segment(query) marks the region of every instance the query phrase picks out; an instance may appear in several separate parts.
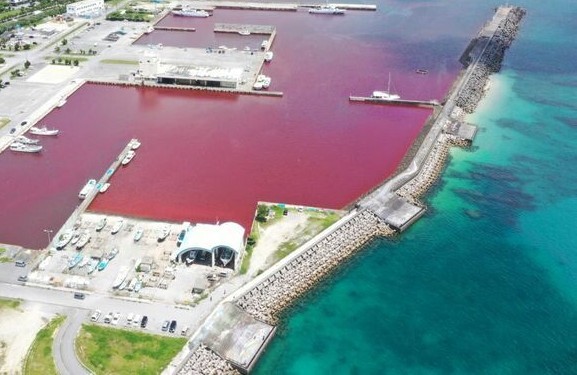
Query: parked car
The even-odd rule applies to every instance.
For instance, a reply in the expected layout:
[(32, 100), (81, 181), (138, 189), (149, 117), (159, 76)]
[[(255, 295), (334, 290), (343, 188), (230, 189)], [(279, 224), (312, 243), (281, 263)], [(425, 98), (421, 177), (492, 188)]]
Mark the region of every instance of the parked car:
[(129, 325), (132, 322), (134, 315), (133, 313), (129, 313), (127, 316), (127, 323), (125, 324)]
[(170, 333), (174, 333), (176, 329), (177, 323), (175, 320), (172, 320), (170, 324), (169, 331)]
[(187, 336), (189, 331), (189, 327), (187, 326), (185, 326), (181, 331), (181, 335), (183, 336)]
[(119, 312), (116, 312), (113, 317), (112, 322), (113, 325), (118, 325), (121, 315)]
[(96, 311), (92, 314), (91, 319), (92, 322), (97, 322), (102, 313), (101, 312), (100, 310), (94, 310)]
[(140, 327), (142, 328), (146, 328), (148, 322), (148, 318), (147, 316), (143, 316), (142, 321), (141, 319)]
[(108, 324), (111, 323), (113, 316), (111, 312), (110, 312), (104, 317), (103, 321)]
[(167, 331), (169, 329), (170, 321), (166, 320), (166, 322), (165, 320), (162, 326), (162, 331)]
[(140, 315), (135, 315), (132, 320), (132, 324), (133, 322), (134, 326), (136, 326), (140, 325), (141, 317)]
[(20, 267), (26, 267), (26, 262), (22, 261), (16, 261), (15, 264), (15, 266)]

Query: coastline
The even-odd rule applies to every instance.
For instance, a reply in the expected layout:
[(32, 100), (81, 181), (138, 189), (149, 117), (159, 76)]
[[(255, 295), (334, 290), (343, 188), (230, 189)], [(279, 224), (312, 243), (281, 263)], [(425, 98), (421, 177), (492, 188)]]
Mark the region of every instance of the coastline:
[[(225, 303), (235, 303), (241, 310), (240, 314), (247, 314), (272, 327), (278, 323), (279, 314), (310, 290), (322, 278), (331, 272), (345, 259), (356, 252), (374, 237), (391, 236), (404, 230), (421, 216), (426, 208), (419, 200), (435, 183), (444, 169), (450, 147), (455, 145), (467, 147), (472, 142), (474, 135), (465, 137), (459, 134), (453, 134), (452, 130), (462, 128), (467, 113), (473, 113), (488, 89), (490, 75), (500, 70), (505, 51), (515, 38), (519, 24), (526, 13), (522, 8), (503, 6), (497, 9), (491, 22), (487, 23), (466, 51), (466, 65), (450, 92), (442, 110), (428, 120), (424, 128), (431, 124), (418, 147), (412, 147), (407, 154), (415, 153), (407, 169), (390, 179), (356, 204), (350, 216), (344, 223), (340, 222), (334, 225), (312, 245), (304, 246), (287, 259), (255, 279), (227, 299)], [(219, 346), (219, 342), (207, 343), (201, 340), (196, 332), (188, 347), (190, 353), (179, 357), (179, 361), (185, 356), (184, 362), (179, 364), (174, 363), (164, 373), (175, 373), (184, 368), (191, 369), (209, 364), (205, 360), (200, 363), (194, 359), (196, 351)], [(229, 373), (248, 373), (264, 349), (264, 345), (253, 357), (242, 361), (228, 357), (217, 350), (213, 350), (211, 362), (220, 366), (227, 362), (236, 368)], [(406, 212), (401, 212), (402, 226), (396, 225), (397, 216), (391, 222), (390, 217), (397, 215), (399, 210), (405, 210), (415, 208), (420, 211), (408, 217)], [(218, 326), (218, 314), (213, 313), (205, 325)], [(399, 197), (402, 202), (392, 204), (392, 210), (381, 209), (392, 201), (399, 202)], [(326, 254), (330, 258), (333, 252), (336, 258), (323, 263)], [(243, 345), (242, 341), (238, 340), (232, 345)]]

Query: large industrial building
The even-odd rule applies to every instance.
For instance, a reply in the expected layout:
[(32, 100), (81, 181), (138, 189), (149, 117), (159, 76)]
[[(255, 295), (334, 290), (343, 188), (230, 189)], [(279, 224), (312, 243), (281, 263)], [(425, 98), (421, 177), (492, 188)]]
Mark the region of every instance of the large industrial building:
[(103, 13), (105, 9), (104, 4), (104, 0), (82, 0), (84, 1), (75, 2), (67, 5), (66, 10), (67, 14), (74, 17), (88, 17), (97, 16)]

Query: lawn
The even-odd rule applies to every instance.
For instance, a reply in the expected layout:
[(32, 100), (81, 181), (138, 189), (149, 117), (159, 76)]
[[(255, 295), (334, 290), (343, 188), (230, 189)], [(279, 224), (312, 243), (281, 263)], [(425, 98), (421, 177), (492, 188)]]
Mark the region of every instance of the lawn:
[(29, 375), (58, 375), (52, 353), (53, 340), (55, 333), (67, 317), (63, 316), (59, 316), (54, 319), (45, 327), (39, 331), (34, 341), (25, 361), (23, 373)]
[(15, 309), (19, 307), (21, 302), (20, 300), (10, 299), (6, 299), (0, 298), (0, 310), (5, 309)]
[(114, 59), (103, 59), (99, 61), (101, 62), (99, 63), (106, 64), (114, 64), (133, 65), (137, 65), (139, 64), (138, 61), (134, 60), (130, 60)]
[(169, 363), (172, 359), (183, 347), (187, 340), (179, 337), (167, 337), (120, 329), (109, 328), (96, 325), (83, 325), (76, 340), (76, 350), (79, 358), (94, 374), (159, 374)]

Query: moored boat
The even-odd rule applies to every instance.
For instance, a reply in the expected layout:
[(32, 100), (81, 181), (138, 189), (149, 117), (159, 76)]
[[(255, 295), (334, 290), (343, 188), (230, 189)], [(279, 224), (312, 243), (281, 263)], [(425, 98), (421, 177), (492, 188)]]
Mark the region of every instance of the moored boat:
[(111, 229), (111, 233), (114, 234), (118, 233), (122, 228), (124, 223), (122, 218), (115, 223)]
[(115, 289), (119, 288), (120, 286), (125, 280), (128, 274), (129, 270), (130, 269), (126, 266), (122, 266), (124, 267), (121, 267), (118, 273), (116, 278), (113, 283), (112, 288)]
[(428, 74), (428, 70), (424, 69), (416, 69), (416, 73), (418, 74), (422, 74), (423, 75)]
[(91, 236), (89, 231), (87, 230), (81, 234), (79, 239), (76, 245), (76, 249), (79, 250), (81, 250), (90, 240)]
[(102, 185), (99, 190), (100, 193), (105, 193), (107, 191), (111, 184), (109, 183), (106, 183), (102, 184)]
[(391, 80), (391, 76), (389, 72), (389, 77), (387, 90), (385, 91), (373, 91), (372, 95), (371, 96), (372, 98), (377, 99), (389, 101), (399, 100), (400, 96), (396, 94), (392, 94), (390, 90)]
[(124, 158), (122, 159), (121, 164), (123, 165), (127, 165), (134, 157), (136, 153), (132, 150), (129, 150), (126, 154)]
[(63, 98), (57, 103), (57, 107), (59, 108), (63, 107), (66, 103), (67, 102), (65, 98)]
[(39, 143), (39, 140), (35, 139), (31, 139), (26, 137), (22, 135), (15, 137), (15, 142), (26, 145), (34, 145)]
[(99, 263), (99, 261), (95, 259), (91, 259), (90, 264), (89, 263), (87, 270), (88, 268), (88, 274), (90, 274), (94, 272), (96, 270)]
[(135, 233), (134, 237), (134, 241), (136, 242), (140, 240), (142, 238), (143, 234), (143, 228), (139, 227), (138, 227)]
[(158, 242), (162, 242), (163, 241), (169, 236), (171, 232), (171, 228), (170, 224), (165, 224), (161, 229), (158, 236)]
[(43, 147), (39, 145), (30, 145), (24, 144), (17, 142), (15, 142), (10, 145), (10, 150), (12, 151), (19, 152), (32, 153), (36, 153), (41, 151)]
[(135, 277), (133, 278), (132, 278), (128, 286), (128, 291), (134, 291), (136, 285), (138, 281), (139, 280)]
[(148, 26), (144, 33), (147, 34), (148, 34), (154, 31), (154, 27), (152, 26)]
[(263, 40), (260, 47), (262, 48), (260, 49), (266, 50), (268, 48), (268, 44), (269, 44), (268, 40)]
[(110, 260), (111, 260), (119, 253), (119, 249), (115, 247), (111, 251), (108, 255), (107, 259)]
[(130, 146), (131, 150), (135, 150), (139, 148), (141, 144), (138, 140), (139, 139), (132, 139), (130, 143)]
[(104, 217), (97, 223), (96, 227), (96, 231), (99, 232), (104, 229), (107, 223), (107, 219), (108, 218)]
[(238, 34), (241, 35), (246, 36), (251, 35), (250, 31), (246, 30), (242, 30), (238, 31)]
[(109, 259), (105, 257), (103, 257), (100, 261), (97, 266), (98, 271), (103, 271), (107, 266), (109, 262)]
[(228, 248), (225, 248), (221, 250), (220, 259), (223, 264), (223, 267), (226, 267), (230, 262), (233, 258), (234, 254), (233, 250), (232, 250)]
[(274, 54), (272, 51), (267, 51), (265, 54), (264, 61), (267, 62), (271, 62), (273, 58)]
[(81, 253), (77, 253), (73, 258), (69, 260), (68, 264), (68, 268), (71, 269), (75, 267), (81, 262), (84, 257)]
[(56, 241), (56, 249), (59, 250), (63, 249), (71, 240), (73, 235), (73, 231), (72, 230), (68, 230), (59, 236), (57, 243)]
[(81, 199), (85, 199), (87, 195), (89, 195), (95, 188), (97, 183), (95, 179), (90, 179), (86, 184), (81, 190), (79, 193), (79, 198)]
[(39, 128), (37, 127), (31, 127), (29, 131), (30, 134), (39, 135), (50, 136), (54, 136), (59, 134), (59, 130), (55, 129), (49, 129), (46, 127)]

